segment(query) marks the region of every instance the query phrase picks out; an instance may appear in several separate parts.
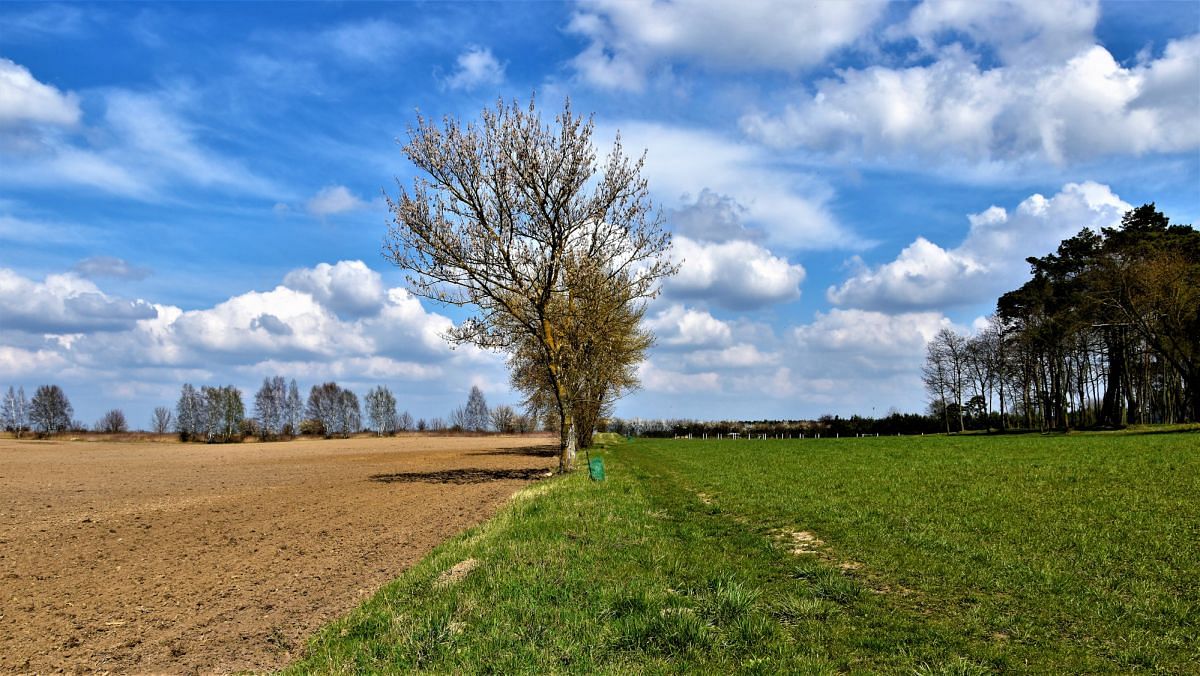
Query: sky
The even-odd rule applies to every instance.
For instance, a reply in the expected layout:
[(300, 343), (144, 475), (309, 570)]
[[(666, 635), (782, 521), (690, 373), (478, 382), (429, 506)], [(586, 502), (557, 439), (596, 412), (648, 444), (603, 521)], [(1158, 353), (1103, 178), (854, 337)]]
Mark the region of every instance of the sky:
[(478, 384), (492, 404), (515, 403), (501, 355), (446, 344), (441, 334), (466, 313), (410, 296), (403, 275), (381, 252), (390, 219), (384, 198), (417, 175), (399, 149), (417, 115), (472, 120), (499, 99), (536, 100), (549, 117), (569, 98), (575, 111), (593, 113), (601, 151), (619, 134), (627, 151), (646, 154), (645, 173), (681, 266), (646, 313), (658, 341), (639, 370), (643, 388), (617, 402), (616, 413), (627, 418), (784, 419), (925, 410), (920, 371), (926, 342), (943, 326), (970, 333), (994, 308), (996, 297), (1027, 279), (1026, 257), (1043, 255), (1082, 228), (1116, 225), (1125, 210), (1152, 201), (1175, 222), (1200, 222), (1200, 2), (814, 2), (586, 0), (566, 3), (0, 4), (0, 387), (61, 384), (86, 424), (119, 407), (135, 426), (147, 426), (154, 406), (175, 404), (182, 383), (238, 385), (249, 400), (265, 376), (294, 377), (303, 389), (331, 379), (360, 393), (385, 383), (414, 417), (443, 417)]

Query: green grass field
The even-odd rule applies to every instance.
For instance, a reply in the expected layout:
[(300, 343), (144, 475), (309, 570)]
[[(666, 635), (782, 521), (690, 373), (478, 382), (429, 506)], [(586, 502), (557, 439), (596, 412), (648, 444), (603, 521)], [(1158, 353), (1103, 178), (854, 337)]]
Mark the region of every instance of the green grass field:
[(1190, 672), (1200, 661), (1200, 434), (1179, 433), (749, 441), (637, 441), (604, 449), (609, 480), (593, 484), (583, 472), (537, 484), (523, 492), (499, 517), (445, 544), (359, 609), (316, 636), (295, 671), (544, 671), (629, 672), (736, 671), (809, 673)]

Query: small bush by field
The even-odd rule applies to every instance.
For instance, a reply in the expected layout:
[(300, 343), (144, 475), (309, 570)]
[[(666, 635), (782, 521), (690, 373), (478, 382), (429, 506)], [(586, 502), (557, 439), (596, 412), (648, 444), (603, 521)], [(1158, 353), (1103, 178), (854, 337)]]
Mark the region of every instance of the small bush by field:
[(612, 444), (604, 451), (610, 480), (596, 484), (580, 473), (536, 485), (518, 496), (498, 518), (444, 545), (349, 616), (314, 638), (296, 671), (637, 671), (878, 672), (926, 673), (1187, 671), (1200, 661), (1195, 638), (1200, 621), (1200, 564), (1195, 543), (1200, 541), (1200, 436), (1160, 434), (746, 441), (642, 441)]

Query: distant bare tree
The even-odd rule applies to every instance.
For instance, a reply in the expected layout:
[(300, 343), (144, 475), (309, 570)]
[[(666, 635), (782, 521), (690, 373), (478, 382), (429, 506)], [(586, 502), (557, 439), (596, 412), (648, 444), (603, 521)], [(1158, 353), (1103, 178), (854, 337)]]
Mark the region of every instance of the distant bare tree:
[(428, 428), (428, 424), (424, 418), (421, 418), (416, 421), (415, 428), (418, 432), (425, 432)]
[(204, 431), (203, 416), (204, 407), (199, 393), (194, 386), (186, 382), (181, 388), (181, 393), (176, 408), (176, 428), (180, 436), (181, 441), (189, 441), (201, 437)]
[(151, 430), (157, 434), (164, 434), (168, 432), (172, 429), (173, 421), (173, 416), (170, 408), (163, 406), (155, 407), (151, 420)]
[(357, 397), (352, 391), (342, 388), (332, 381), (311, 388), (305, 415), (319, 425), (321, 434), (326, 438), (337, 436), (347, 437), (361, 428), (361, 414)]
[(387, 387), (381, 385), (369, 391), (365, 397), (367, 416), (373, 430), (380, 436), (391, 435), (397, 431), (399, 422), (397, 417), (395, 397)]
[(230, 385), (221, 387), (202, 386), (198, 395), (201, 406), (201, 428), (208, 443), (238, 441), (242, 440), (243, 423), (245, 416), (245, 409), (240, 390)]
[(492, 408), (490, 416), (492, 428), (499, 433), (510, 434), (515, 431), (515, 424), (516, 414), (513, 408), (507, 405), (499, 405)]
[(264, 439), (276, 438), (283, 435), (288, 422), (285, 418), (287, 414), (287, 385), (285, 380), (282, 376), (266, 377), (255, 396), (255, 414), (257, 418), (259, 427), (259, 438)]
[(126, 417), (121, 409), (112, 409), (104, 414), (95, 427), (97, 432), (108, 433), (123, 433), (129, 430)]
[(37, 389), (30, 405), (30, 421), (33, 427), (42, 435), (47, 435), (71, 429), (72, 425), (73, 408), (63, 390), (57, 385), (43, 385)]
[(488, 406), (482, 390), (477, 386), (472, 386), (464, 412), (463, 428), (475, 432), (484, 432), (489, 427), (490, 419)]
[(19, 387), (16, 391), (10, 386), (4, 398), (0, 414), (0, 427), (11, 430), (18, 440), (21, 436), (22, 432), (30, 426), (29, 416), (29, 403), (26, 398), (23, 387)]
[(448, 418), (448, 424), (450, 429), (456, 431), (466, 431), (470, 429), (469, 420), (466, 408), (459, 406), (452, 410)]
[(293, 378), (289, 384), (286, 398), (284, 404), (284, 412), (283, 417), (284, 426), (283, 433), (293, 437), (297, 436), (300, 432), (300, 428), (303, 409), (298, 387), (296, 382)]
[(397, 417), (397, 431), (411, 431), (414, 427), (414, 419), (408, 411), (404, 411)]

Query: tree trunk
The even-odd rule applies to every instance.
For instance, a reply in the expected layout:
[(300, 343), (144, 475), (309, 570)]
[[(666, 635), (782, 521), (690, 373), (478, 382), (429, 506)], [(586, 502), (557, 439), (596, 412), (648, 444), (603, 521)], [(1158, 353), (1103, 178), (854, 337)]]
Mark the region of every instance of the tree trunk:
[(1123, 341), (1119, 339), (1116, 329), (1110, 329), (1106, 336), (1106, 340), (1108, 355), (1108, 370), (1099, 423), (1104, 426), (1118, 427), (1123, 423), (1124, 415), (1121, 404), (1122, 400), (1121, 386), (1127, 379), (1125, 373), (1125, 351)]

